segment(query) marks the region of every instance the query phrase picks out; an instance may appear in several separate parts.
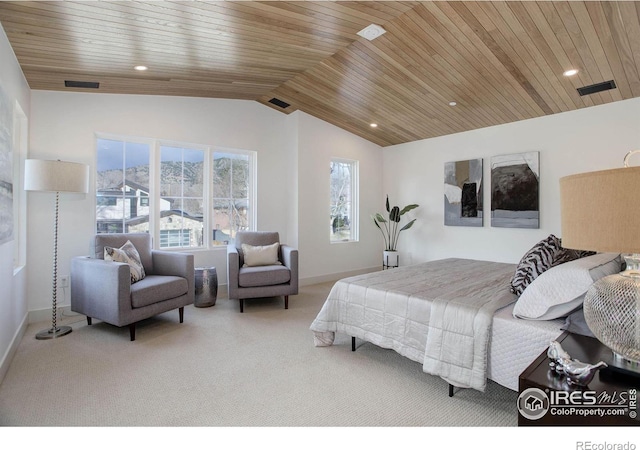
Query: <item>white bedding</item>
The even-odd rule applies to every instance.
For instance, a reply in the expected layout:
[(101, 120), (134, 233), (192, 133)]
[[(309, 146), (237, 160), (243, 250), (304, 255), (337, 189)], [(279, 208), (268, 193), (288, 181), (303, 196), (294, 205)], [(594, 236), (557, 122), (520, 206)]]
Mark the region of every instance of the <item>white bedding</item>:
[(564, 319), (546, 320), (526, 320), (513, 317), (514, 303), (500, 310), (494, 315), (488, 357), (487, 377), (501, 385), (518, 392), (518, 377), (535, 358), (548, 347), (550, 341), (555, 339), (563, 332), (560, 328), (564, 323)]
[[(342, 279), (335, 284), (321, 310), (311, 326), (316, 346), (332, 345), (335, 332), (347, 334), (396, 351), (409, 359), (422, 363), (425, 372), (439, 375), (454, 385), (484, 390), (487, 376), (510, 389), (517, 390), (517, 375), (547, 346), (551, 335), (558, 331), (552, 338), (560, 334), (561, 321), (552, 325), (546, 322), (535, 323), (514, 318), (510, 316), (516, 296), (509, 292), (508, 283), (516, 265), (460, 259), (447, 259)], [(513, 351), (523, 339), (512, 324), (527, 322), (523, 334), (545, 330), (532, 340), (531, 349), (535, 354)], [(520, 371), (521, 358), (529, 358)], [(433, 328), (432, 341), (428, 343), (429, 335)], [(508, 364), (512, 356), (519, 360)], [(495, 320), (492, 314), (498, 309)]]

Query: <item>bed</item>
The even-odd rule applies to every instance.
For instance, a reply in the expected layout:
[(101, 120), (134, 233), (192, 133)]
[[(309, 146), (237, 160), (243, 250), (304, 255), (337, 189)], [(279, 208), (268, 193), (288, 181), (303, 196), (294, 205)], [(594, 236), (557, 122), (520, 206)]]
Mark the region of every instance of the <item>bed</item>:
[[(518, 376), (549, 344), (563, 332), (564, 316), (579, 305), (583, 294), (595, 278), (620, 270), (619, 259), (603, 270), (603, 262), (611, 260), (613, 256), (583, 258), (582, 262), (573, 261), (538, 278), (534, 287), (528, 289), (546, 302), (559, 296), (554, 291), (560, 284), (563, 297), (570, 298), (551, 319), (542, 315), (536, 321), (515, 317), (518, 307), (523, 315), (527, 309), (518, 305), (522, 297), (512, 292), (511, 282), (518, 265), (469, 259), (451, 258), (345, 278), (335, 283), (320, 311), (310, 326), (316, 347), (331, 346), (338, 332), (390, 349), (422, 365), (424, 372), (441, 377), (452, 386), (485, 390), (487, 378), (514, 391), (518, 391)], [(573, 278), (580, 278), (580, 286), (573, 288)], [(597, 266), (597, 276), (592, 268)]]

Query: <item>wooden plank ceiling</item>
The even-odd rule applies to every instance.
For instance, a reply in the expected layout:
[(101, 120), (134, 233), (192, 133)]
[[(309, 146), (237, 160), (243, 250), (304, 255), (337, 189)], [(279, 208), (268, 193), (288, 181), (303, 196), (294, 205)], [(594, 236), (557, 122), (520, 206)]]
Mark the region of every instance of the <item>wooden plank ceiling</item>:
[[(1, 1), (0, 20), (32, 89), (84, 91), (88, 89), (65, 87), (65, 80), (100, 82), (99, 89), (90, 92), (190, 96), (255, 100), (284, 113), (303, 111), (378, 144), (386, 146), (548, 115), (640, 96), (640, 2), (578, 1), (471, 2), (285, 1), (118, 1)], [(580, 97), (577, 87), (614, 80), (615, 89)], [(356, 34), (372, 22), (385, 28), (386, 32), (371, 42)], [(268, 102), (274, 97), (291, 105), (283, 109)], [(577, 76), (565, 77), (563, 71), (578, 68)], [(133, 70), (136, 64), (150, 67), (144, 73)]]

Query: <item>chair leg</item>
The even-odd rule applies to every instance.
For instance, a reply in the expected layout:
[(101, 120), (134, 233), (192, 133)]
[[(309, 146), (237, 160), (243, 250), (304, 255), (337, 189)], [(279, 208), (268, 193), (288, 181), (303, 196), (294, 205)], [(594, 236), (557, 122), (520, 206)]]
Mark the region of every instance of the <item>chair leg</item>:
[(130, 336), (130, 340), (133, 341), (135, 341), (135, 323), (133, 323), (129, 325)]
[(180, 323), (183, 323), (184, 317), (184, 307), (180, 307), (179, 310), (179, 319)]
[(87, 323), (88, 325), (92, 325), (92, 318), (88, 316), (87, 317)]
[(288, 309), (288, 297), (290, 296), (286, 295), (284, 296), (285, 300), (285, 309)]
[(244, 300), (243, 299), (239, 299), (240, 312), (243, 313)]

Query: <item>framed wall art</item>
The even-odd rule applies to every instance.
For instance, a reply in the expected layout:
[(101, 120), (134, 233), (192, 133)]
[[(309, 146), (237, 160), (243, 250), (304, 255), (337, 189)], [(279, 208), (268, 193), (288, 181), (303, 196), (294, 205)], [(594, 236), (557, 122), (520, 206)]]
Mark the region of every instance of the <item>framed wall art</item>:
[(539, 151), (496, 156), (491, 158), (491, 226), (495, 227), (518, 228), (539, 228), (539, 185), (540, 181), (539, 158)]
[(444, 168), (444, 219), (445, 225), (454, 226), (462, 226), (483, 227), (483, 198), (482, 194), (483, 178), (483, 163), (482, 159), (469, 160), (450, 162), (445, 163)]

